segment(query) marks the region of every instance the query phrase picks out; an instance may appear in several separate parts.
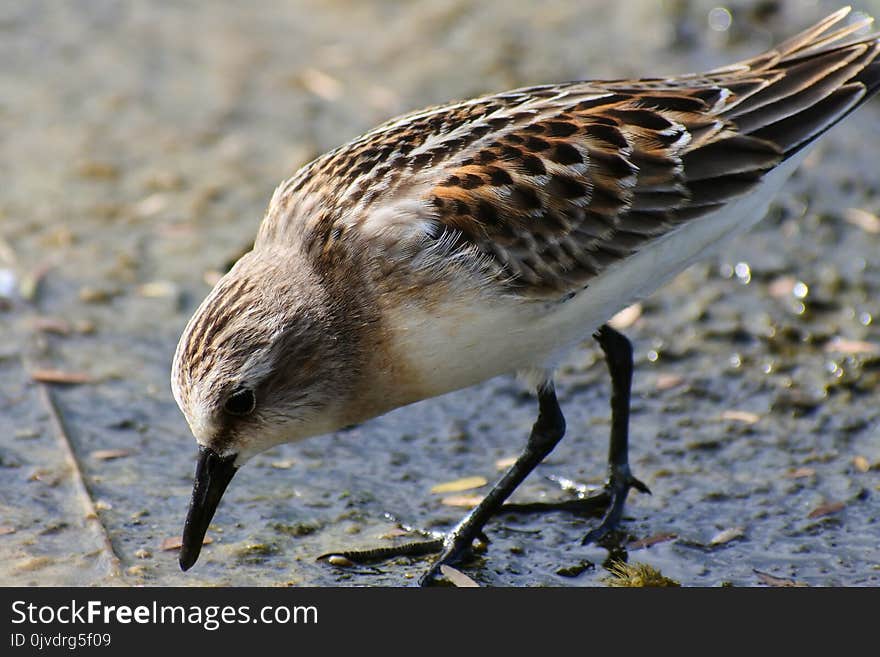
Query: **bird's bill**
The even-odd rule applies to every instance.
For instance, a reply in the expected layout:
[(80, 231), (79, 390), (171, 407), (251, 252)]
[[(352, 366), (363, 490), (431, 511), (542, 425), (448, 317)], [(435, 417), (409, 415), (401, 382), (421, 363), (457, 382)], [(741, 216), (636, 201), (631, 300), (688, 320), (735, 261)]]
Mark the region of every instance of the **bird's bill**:
[(192, 496), (184, 526), (181, 549), (179, 555), (179, 563), (182, 570), (186, 571), (197, 561), (206, 531), (224, 492), (237, 470), (235, 464), (236, 454), (222, 457), (210, 448), (200, 447), (198, 460), (196, 468)]

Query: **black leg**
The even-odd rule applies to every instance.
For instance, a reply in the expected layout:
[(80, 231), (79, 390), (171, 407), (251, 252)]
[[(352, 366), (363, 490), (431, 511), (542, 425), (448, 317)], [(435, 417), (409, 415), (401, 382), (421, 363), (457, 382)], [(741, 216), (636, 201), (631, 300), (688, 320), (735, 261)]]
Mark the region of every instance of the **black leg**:
[(631, 344), (625, 336), (605, 324), (593, 334), (603, 351), (612, 381), (611, 410), (611, 429), (608, 460), (609, 478), (603, 490), (585, 498), (554, 503), (543, 502), (519, 504), (504, 504), (505, 500), (537, 465), (546, 457), (564, 435), (565, 421), (558, 404), (552, 382), (547, 382), (538, 388), (539, 413), (524, 451), (515, 463), (482, 501), (444, 538), (432, 538), (379, 549), (332, 552), (318, 558), (324, 558), (334, 555), (343, 556), (357, 563), (371, 563), (399, 556), (420, 556), (433, 553), (441, 553), (438, 559), (419, 581), (421, 585), (429, 584), (444, 563), (450, 565), (462, 559), (472, 546), (474, 539), (482, 537), (482, 530), (487, 521), (499, 511), (524, 512), (541, 512), (551, 510), (564, 510), (603, 516), (599, 525), (584, 537), (582, 544), (599, 541), (619, 525), (629, 489), (634, 488), (645, 493), (651, 493), (646, 485), (631, 475), (628, 460), (628, 433), (631, 387), (633, 369)]
[(602, 325), (594, 335), (604, 353), (612, 383), (611, 406), (611, 429), (608, 464), (609, 470), (609, 478), (605, 488), (609, 497), (609, 503), (605, 515), (599, 525), (584, 537), (582, 544), (598, 541), (618, 526), (621, 519), (626, 498), (631, 487), (645, 493), (651, 493), (646, 485), (631, 475), (628, 459), (628, 433), (631, 387), (633, 367), (631, 343), (626, 337), (607, 325)]
[(539, 463), (547, 456), (563, 437), (565, 430), (565, 421), (557, 400), (552, 381), (547, 381), (538, 388), (539, 414), (530, 434), (526, 448), (513, 465), (482, 500), (446, 537), (442, 553), (420, 580), (422, 586), (430, 584), (442, 565), (450, 565), (459, 561), (471, 547), (473, 540), (481, 534), (483, 526), (502, 506), (505, 500)]

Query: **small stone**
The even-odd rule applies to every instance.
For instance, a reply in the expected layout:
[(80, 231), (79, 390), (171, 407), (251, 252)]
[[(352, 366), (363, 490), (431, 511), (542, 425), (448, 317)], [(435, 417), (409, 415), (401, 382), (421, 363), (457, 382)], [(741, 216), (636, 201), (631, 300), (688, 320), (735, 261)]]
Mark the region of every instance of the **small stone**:
[(724, 530), (718, 533), (709, 540), (709, 545), (714, 546), (722, 545), (745, 536), (745, 530), (741, 527), (732, 527)]
[(856, 470), (861, 473), (866, 473), (871, 469), (871, 465), (866, 457), (858, 455), (853, 458), (853, 465)]
[(350, 567), (354, 565), (352, 561), (345, 557), (341, 555), (332, 555), (327, 558), (327, 562), (332, 565), (339, 567)]

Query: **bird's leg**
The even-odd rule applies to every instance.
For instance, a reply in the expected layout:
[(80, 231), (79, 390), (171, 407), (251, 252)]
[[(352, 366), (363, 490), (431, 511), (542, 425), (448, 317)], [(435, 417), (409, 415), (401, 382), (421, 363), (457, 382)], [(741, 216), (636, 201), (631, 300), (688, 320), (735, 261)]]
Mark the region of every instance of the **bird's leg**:
[(599, 525), (584, 537), (582, 545), (598, 541), (618, 526), (621, 519), (625, 501), (630, 488), (635, 488), (641, 492), (650, 494), (648, 487), (631, 474), (628, 457), (628, 434), (631, 388), (633, 365), (631, 343), (625, 336), (607, 325), (603, 325), (593, 334), (603, 351), (610, 374), (612, 386), (611, 403), (611, 430), (608, 461), (609, 475), (605, 490), (609, 498), (607, 510)]
[(474, 540), (478, 538), (485, 539), (482, 530), (487, 521), (500, 510), (505, 510), (504, 502), (533, 469), (549, 454), (565, 433), (565, 422), (551, 381), (546, 381), (538, 388), (539, 414), (531, 432), (526, 448), (513, 465), (482, 500), (458, 525), (442, 538), (432, 536), (426, 540), (410, 542), (401, 545), (363, 550), (333, 552), (322, 555), (319, 559), (327, 559), (332, 556), (344, 557), (356, 563), (364, 564), (401, 556), (421, 556), (433, 553), (441, 554), (420, 580), (420, 585), (429, 585), (443, 564), (450, 565), (461, 560), (471, 548)]
[(648, 487), (631, 474), (628, 459), (628, 429), (633, 365), (631, 344), (625, 336), (604, 324), (593, 334), (603, 351), (612, 381), (611, 410), (611, 428), (608, 465), (609, 477), (603, 489), (584, 498), (555, 502), (504, 504), (505, 500), (533, 469), (558, 443), (565, 431), (565, 423), (551, 381), (538, 388), (539, 416), (532, 430), (526, 449), (510, 469), (475, 509), (444, 538), (436, 538), (370, 550), (333, 552), (322, 556), (340, 555), (358, 563), (369, 563), (400, 556), (421, 556), (442, 551), (441, 555), (421, 580), (422, 585), (429, 583), (443, 564), (451, 564), (461, 559), (470, 548), (474, 539), (482, 536), (482, 528), (491, 516), (499, 512), (541, 512), (559, 510), (603, 516), (600, 524), (583, 538), (583, 544), (600, 540), (619, 525), (630, 487), (650, 494)]
[(539, 463), (547, 456), (563, 437), (565, 430), (565, 421), (558, 403), (552, 381), (546, 381), (538, 387), (539, 415), (532, 429), (525, 449), (512, 466), (475, 508), (446, 536), (441, 554), (419, 581), (421, 586), (430, 584), (442, 565), (450, 565), (459, 561), (471, 547), (473, 540), (481, 534), (483, 526), (502, 506), (505, 500)]
[(583, 544), (599, 541), (619, 525), (627, 496), (630, 488), (635, 488), (641, 492), (650, 493), (646, 485), (632, 476), (628, 461), (628, 432), (632, 376), (633, 368), (631, 343), (626, 337), (606, 324), (594, 332), (594, 337), (602, 348), (612, 381), (611, 410), (611, 427), (608, 466), (609, 476), (604, 488), (584, 497), (556, 502), (529, 502), (503, 505), (502, 511), (516, 513), (529, 513), (553, 511), (565, 511), (602, 517), (599, 525), (585, 536)]

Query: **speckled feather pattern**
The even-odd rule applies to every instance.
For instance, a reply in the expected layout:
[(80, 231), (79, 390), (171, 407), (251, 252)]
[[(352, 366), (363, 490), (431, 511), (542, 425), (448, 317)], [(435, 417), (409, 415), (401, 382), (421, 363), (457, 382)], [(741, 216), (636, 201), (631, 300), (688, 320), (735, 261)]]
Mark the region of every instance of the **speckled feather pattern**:
[(864, 24), (855, 24), (827, 33), (846, 13), (841, 11), (772, 51), (754, 59), (700, 75), (663, 79), (574, 82), (525, 88), (416, 112), (393, 120), (310, 163), (277, 190), (256, 246), (299, 240), (304, 252), (318, 260), (353, 239), (393, 262), (435, 249), (443, 259), (463, 254), (470, 268), (503, 284), (507, 292), (532, 297), (557, 298), (583, 288), (597, 275), (658, 237), (749, 192), (768, 172), (850, 111), (880, 80), (877, 36), (843, 42)]

